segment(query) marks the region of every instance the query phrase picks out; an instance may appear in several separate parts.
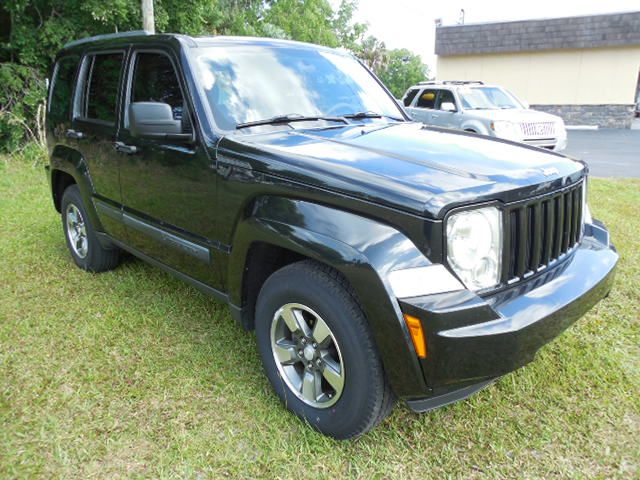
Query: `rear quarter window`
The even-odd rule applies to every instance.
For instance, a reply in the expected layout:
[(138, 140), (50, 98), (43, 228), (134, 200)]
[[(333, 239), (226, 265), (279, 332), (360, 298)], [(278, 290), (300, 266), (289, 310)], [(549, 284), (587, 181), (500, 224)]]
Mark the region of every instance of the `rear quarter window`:
[(61, 120), (68, 119), (70, 115), (73, 87), (74, 89), (74, 82), (79, 60), (79, 56), (70, 56), (59, 59), (55, 66), (52, 81), (49, 100), (49, 115), (54, 118)]

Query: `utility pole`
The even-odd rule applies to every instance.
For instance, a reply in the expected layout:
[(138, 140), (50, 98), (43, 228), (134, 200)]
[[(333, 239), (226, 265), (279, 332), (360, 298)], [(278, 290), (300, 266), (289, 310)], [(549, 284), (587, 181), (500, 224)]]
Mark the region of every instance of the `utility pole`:
[(143, 30), (153, 34), (155, 31), (154, 13), (153, 4), (153, 0), (141, 0), (142, 18), (142, 22)]

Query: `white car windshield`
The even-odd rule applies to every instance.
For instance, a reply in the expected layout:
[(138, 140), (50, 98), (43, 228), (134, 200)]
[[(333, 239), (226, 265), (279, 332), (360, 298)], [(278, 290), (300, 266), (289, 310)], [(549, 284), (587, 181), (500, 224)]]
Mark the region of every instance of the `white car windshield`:
[(216, 124), (221, 130), (233, 130), (251, 122), (258, 122), (283, 116), (304, 118), (309, 117), (338, 117), (361, 114), (358, 118), (371, 118), (404, 120), (402, 113), (395, 101), (357, 60), (346, 53), (292, 46), (250, 45), (199, 47), (195, 52), (198, 77)]
[(525, 107), (511, 94), (505, 90), (499, 87), (492, 87), (465, 87), (458, 89), (458, 92), (463, 108), (467, 110), (494, 109), (520, 109)]

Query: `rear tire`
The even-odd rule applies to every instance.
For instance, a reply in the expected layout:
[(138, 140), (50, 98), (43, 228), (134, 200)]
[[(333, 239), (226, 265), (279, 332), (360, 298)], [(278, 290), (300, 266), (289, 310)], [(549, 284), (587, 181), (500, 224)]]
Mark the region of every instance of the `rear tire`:
[(61, 204), (61, 215), (63, 229), (67, 246), (76, 265), (82, 269), (92, 272), (100, 272), (113, 269), (119, 264), (120, 256), (120, 250), (116, 248), (106, 249), (99, 243), (94, 229), (85, 207), (78, 187), (74, 184), (66, 188), (63, 194)]
[(337, 439), (345, 439), (361, 435), (376, 426), (390, 413), (395, 401), (393, 394), (385, 377), (379, 356), (366, 320), (347, 282), (338, 272), (312, 261), (302, 261), (285, 267), (270, 276), (261, 289), (256, 306), (256, 332), (258, 345), (266, 373), (274, 389), (285, 405), (299, 417), (321, 432)]

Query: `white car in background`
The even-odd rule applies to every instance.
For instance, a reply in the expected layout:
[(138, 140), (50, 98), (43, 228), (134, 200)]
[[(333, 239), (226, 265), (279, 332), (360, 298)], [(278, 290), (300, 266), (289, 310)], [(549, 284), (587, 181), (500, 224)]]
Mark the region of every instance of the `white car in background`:
[(459, 129), (470, 132), (507, 139), (556, 151), (564, 150), (567, 143), (567, 132), (562, 118), (550, 114), (529, 109), (528, 105), (502, 87), (477, 81), (429, 81), (420, 83), (408, 89), (401, 100), (408, 114), (415, 120), (431, 125)]

